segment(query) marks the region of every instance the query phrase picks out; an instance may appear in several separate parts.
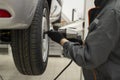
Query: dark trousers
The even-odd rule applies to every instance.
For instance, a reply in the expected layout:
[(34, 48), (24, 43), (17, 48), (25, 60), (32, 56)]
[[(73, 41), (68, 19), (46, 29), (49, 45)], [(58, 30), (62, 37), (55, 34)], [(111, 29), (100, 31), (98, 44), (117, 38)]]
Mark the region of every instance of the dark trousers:
[(84, 80), (95, 80), (94, 77), (94, 75), (93, 70), (91, 70), (83, 69)]
[(92, 69), (94, 70), (83, 69), (84, 80), (111, 80), (107, 77), (104, 76), (106, 75), (103, 75), (100, 71), (96, 70)]

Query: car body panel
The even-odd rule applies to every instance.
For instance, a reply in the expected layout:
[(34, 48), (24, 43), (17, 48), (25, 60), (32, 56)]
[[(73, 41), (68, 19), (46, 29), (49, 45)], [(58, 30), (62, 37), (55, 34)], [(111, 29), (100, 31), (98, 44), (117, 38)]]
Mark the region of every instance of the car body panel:
[[(24, 29), (29, 27), (33, 18), (36, 8), (37, 5), (39, 0), (0, 0), (0, 9), (6, 10), (13, 16), (9, 18), (0, 18), (0, 29)], [(52, 22), (58, 19), (59, 19), (61, 7), (59, 3), (58, 4), (57, 0), (53, 0), (52, 3), (51, 9), (51, 13), (53, 13), (53, 15), (49, 17), (52, 17), (53, 21)], [(57, 6), (57, 10), (56, 8), (55, 12), (53, 12), (54, 6)]]
[(0, 29), (20, 29), (27, 28), (30, 24), (34, 15), (35, 11), (38, 1), (39, 0), (0, 0), (0, 9), (6, 10), (13, 16), (9, 18), (0, 18)]
[(62, 0), (52, 0), (52, 2), (50, 14), (50, 21), (53, 22), (54, 22), (59, 19), (61, 15), (62, 5)]

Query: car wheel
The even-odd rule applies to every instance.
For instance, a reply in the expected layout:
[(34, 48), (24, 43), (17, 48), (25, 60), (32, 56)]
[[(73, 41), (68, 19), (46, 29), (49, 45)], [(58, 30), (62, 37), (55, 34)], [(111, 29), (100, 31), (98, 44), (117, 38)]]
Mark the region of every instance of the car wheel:
[(49, 11), (48, 4), (46, 0), (39, 0), (39, 1), (34, 17), (30, 26), (28, 29), (20, 30), (13, 30), (12, 33), (12, 43), (11, 43), (13, 55), (14, 61), (17, 68), (19, 72), (25, 75), (39, 75), (43, 74), (43, 73), (45, 70), (47, 65), (49, 49), (49, 43), (48, 36), (43, 33), (48, 30), (49, 30)]

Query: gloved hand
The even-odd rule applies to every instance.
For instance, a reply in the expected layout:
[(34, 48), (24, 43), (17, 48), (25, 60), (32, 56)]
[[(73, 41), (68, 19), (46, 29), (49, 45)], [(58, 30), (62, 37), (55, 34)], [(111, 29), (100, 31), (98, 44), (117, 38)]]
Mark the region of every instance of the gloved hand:
[(65, 38), (64, 37), (62, 34), (57, 31), (56, 31), (51, 30), (44, 33), (47, 33), (50, 38), (54, 41), (58, 43), (60, 43), (61, 39)]

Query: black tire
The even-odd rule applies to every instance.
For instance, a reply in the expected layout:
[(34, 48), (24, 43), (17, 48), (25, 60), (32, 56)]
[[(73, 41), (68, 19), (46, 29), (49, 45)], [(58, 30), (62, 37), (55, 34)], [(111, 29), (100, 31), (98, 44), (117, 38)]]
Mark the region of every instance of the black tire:
[[(30, 26), (28, 29), (20, 30), (13, 30), (12, 33), (12, 43), (11, 43), (13, 55), (14, 61), (17, 68), (19, 72), (25, 75), (39, 75), (43, 74), (46, 68), (48, 59), (49, 47), (49, 42), (48, 37), (47, 35), (43, 35), (44, 31), (43, 28), (47, 26), (47, 31), (49, 28), (49, 9), (48, 4), (46, 0), (39, 0), (39, 1), (34, 17)], [(46, 40), (47, 43), (45, 60), (43, 57), (43, 40)], [(46, 20), (43, 20), (44, 19)]]

